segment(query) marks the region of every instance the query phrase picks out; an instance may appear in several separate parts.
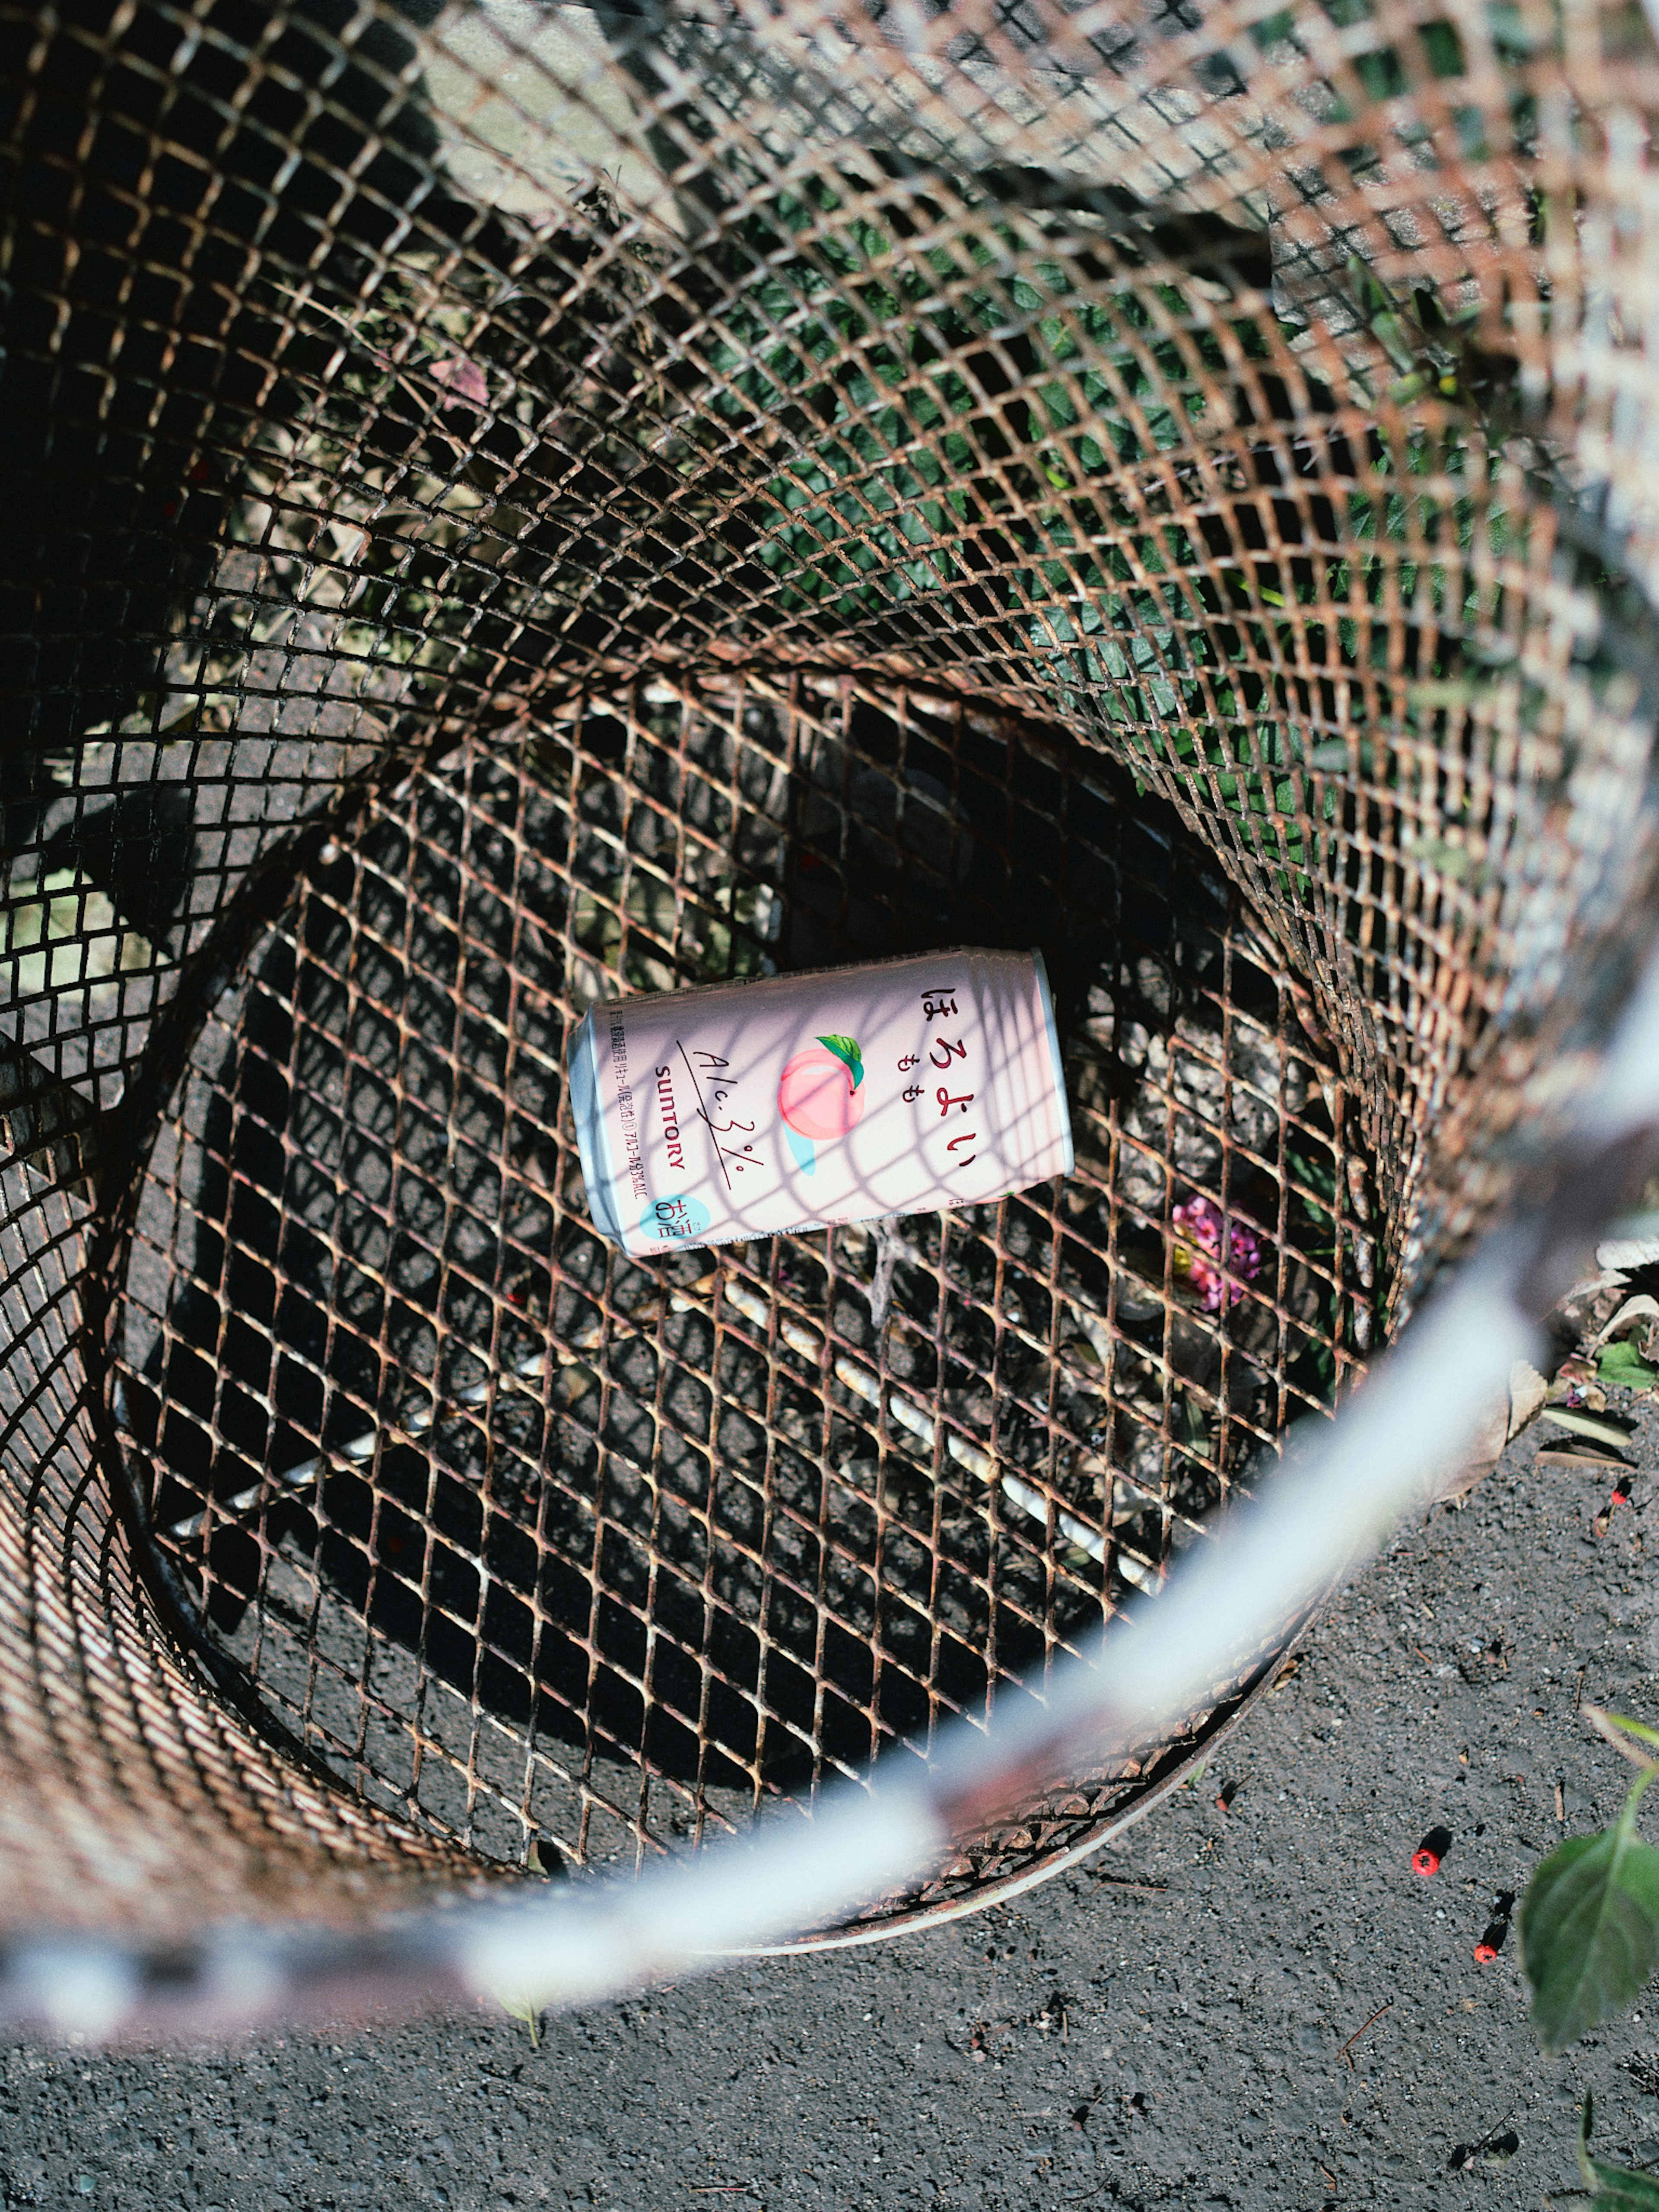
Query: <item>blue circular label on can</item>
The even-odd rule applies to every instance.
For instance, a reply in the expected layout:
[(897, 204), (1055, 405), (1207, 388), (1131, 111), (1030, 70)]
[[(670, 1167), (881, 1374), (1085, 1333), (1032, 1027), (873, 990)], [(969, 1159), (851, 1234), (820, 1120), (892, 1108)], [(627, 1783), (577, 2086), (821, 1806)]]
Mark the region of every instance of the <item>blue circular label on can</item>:
[(640, 1231), (647, 1236), (675, 1241), (693, 1242), (704, 1235), (710, 1226), (711, 1216), (707, 1206), (690, 1195), (665, 1195), (647, 1204), (640, 1220)]

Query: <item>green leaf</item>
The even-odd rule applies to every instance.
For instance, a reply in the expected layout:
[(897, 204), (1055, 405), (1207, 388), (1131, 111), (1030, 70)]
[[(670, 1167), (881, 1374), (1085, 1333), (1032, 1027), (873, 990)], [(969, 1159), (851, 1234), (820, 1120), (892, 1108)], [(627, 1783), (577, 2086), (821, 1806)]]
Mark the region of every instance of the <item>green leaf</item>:
[(532, 2050), (538, 2049), (541, 2009), (527, 1996), (517, 1992), (495, 1990), (489, 1993), (505, 2012), (526, 2025)]
[(1588, 2164), (1594, 2185), (1595, 2205), (1610, 2212), (1659, 2212), (1659, 2182), (1646, 2173), (1613, 2166), (1592, 2159)]
[(865, 1072), (859, 1045), (853, 1038), (845, 1034), (820, 1035), (816, 1040), (846, 1064), (852, 1074), (854, 1090), (862, 1082)]
[(1646, 2173), (1607, 2165), (1589, 2156), (1589, 2143), (1593, 2120), (1593, 2100), (1587, 2090), (1581, 2112), (1579, 2162), (1583, 2179), (1592, 2190), (1595, 2206), (1607, 2208), (1607, 2212), (1659, 2212), (1659, 2181)]
[(1613, 1727), (1652, 1748), (1659, 1751), (1659, 1730), (1633, 1717), (1612, 1711), (1607, 1709), (1591, 1706), (1588, 1711), (1593, 1724), (1600, 1727), (1602, 1723), (1611, 1723)]
[(1641, 1389), (1650, 1389), (1659, 1381), (1659, 1371), (1642, 1357), (1628, 1340), (1620, 1340), (1605, 1346), (1600, 1355), (1597, 1371), (1599, 1383)]
[(1659, 1960), (1659, 1851), (1642, 1841), (1634, 1830), (1634, 1809), (1648, 1776), (1636, 1784), (1617, 1825), (1595, 1835), (1571, 1838), (1548, 1857), (1532, 1877), (1522, 1907), (1521, 1930), (1523, 1968), (1534, 1991), (1532, 2021), (1543, 2051), (1556, 2054), (1640, 1994)]

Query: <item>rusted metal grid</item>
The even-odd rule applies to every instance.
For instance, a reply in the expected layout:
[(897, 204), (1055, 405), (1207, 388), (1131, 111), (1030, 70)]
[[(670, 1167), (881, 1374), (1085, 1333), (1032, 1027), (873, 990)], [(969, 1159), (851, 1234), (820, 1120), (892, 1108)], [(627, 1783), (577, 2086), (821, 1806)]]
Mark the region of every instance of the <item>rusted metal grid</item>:
[[(149, 1471), (155, 1519), (211, 1634), (245, 1667), (274, 1718), (356, 1790), (495, 1859), (635, 1857), (866, 1767), (880, 1744), (972, 1711), (1146, 1589), (1289, 1420), (1328, 1401), (1369, 1338), (1376, 1261), (1351, 1206), (1340, 1085), (1231, 890), (1167, 812), (1060, 735), (933, 697), (803, 676), (680, 688), (659, 680), (574, 698), (513, 743), (472, 741), (374, 799), (312, 872), (207, 1019), (147, 1170), (126, 1280), (115, 1402)], [(997, 1206), (635, 1264), (591, 1231), (562, 1100), (562, 1037), (591, 995), (959, 942), (1043, 943), (1056, 979), (1079, 1137), (1079, 1175)], [(1191, 1748), (1158, 1746), (981, 1838), (921, 1898), (889, 1900), (882, 1917), (989, 1895), (1125, 1815)], [(1205, 1297), (1174, 1209), (1205, 1199), (1232, 1224), (1233, 1265)]]
[[(5, 761), (8, 1134), (0, 1624), (13, 1822), (0, 1836), (21, 1915), (187, 1925), (198, 1907), (357, 1911), (410, 1874), (546, 1853), (614, 1860), (793, 1791), (1085, 1635), (1371, 1342), (1506, 1194), (1600, 1038), (1651, 908), (1652, 544), (1644, 325), (1595, 303), (1642, 296), (1652, 216), (1639, 160), (1659, 77), (1635, 11), (1289, 10), (1079, 23), (1036, 0), (1017, 23), (946, 9), (904, 45), (858, 5), (629, 17), (582, 58), (507, 52), (476, 15), (273, 21), (268, 39), (165, 1), (121, 17), (0, 9), (9, 110), (8, 417), (40, 437), (6, 510), (26, 554), (19, 750)], [(557, 1124), (561, 1024), (610, 977), (634, 987), (951, 940), (1041, 942), (1064, 956), (1080, 1176), (981, 1219), (772, 1245), (673, 1279), (603, 1260), (584, 1229)], [(947, 1909), (1047, 1866), (1169, 1778), (1181, 1743), (988, 1830), (921, 1909)], [(1203, 1316), (1175, 1271), (1174, 1206), (1200, 1192), (1261, 1246), (1224, 1315)], [(288, 1758), (279, 1723), (367, 1796), (333, 1797)], [(233, 1701), (252, 1670), (244, 1717), (201, 1693), (168, 1630)], [(500, 75), (535, 130), (502, 151)]]

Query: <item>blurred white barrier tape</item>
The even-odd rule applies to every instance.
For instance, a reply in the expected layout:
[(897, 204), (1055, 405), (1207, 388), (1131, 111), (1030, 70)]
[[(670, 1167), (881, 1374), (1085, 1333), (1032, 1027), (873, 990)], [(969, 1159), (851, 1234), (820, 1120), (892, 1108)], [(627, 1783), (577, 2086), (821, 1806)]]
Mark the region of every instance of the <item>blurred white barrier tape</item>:
[(1083, 1747), (1103, 1759), (1159, 1736), (1371, 1554), (1401, 1518), (1429, 1502), (1505, 1390), (1513, 1362), (1536, 1354), (1537, 1322), (1649, 1171), (1659, 1094), (1659, 959), (1638, 984), (1594, 1090), (1583, 1101), (1548, 1201), (1489, 1242), (1417, 1319), (1334, 1422), (1306, 1425), (1291, 1439), (1282, 1471), (1171, 1574), (1164, 1595), (1109, 1631), (1095, 1656), (1062, 1662), (1039, 1691), (1001, 1695), (988, 1728), (962, 1722), (943, 1735), (926, 1762), (902, 1750), (887, 1753), (868, 1787), (848, 1783), (822, 1796), (811, 1819), (781, 1813), (745, 1836), (713, 1844), (641, 1875), (403, 1916), (368, 1938), (316, 1929), (210, 1931), (191, 1955), (146, 1960), (136, 1947), (34, 1943), (0, 1962), (0, 2009), (61, 2032), (101, 2037), (151, 2025), (231, 2024), (293, 2011), (463, 1992), (536, 2009), (592, 2002), (773, 1945), (909, 1882), (945, 1856), (954, 1836)]
[(1293, 1619), (1382, 1540), (1401, 1516), (1427, 1501), (1506, 1382), (1511, 1363), (1533, 1351), (1535, 1334), (1512, 1297), (1513, 1266), (1492, 1255), (1426, 1311), (1336, 1425), (1299, 1442), (1289, 1466), (1211, 1547), (1188, 1557), (1156, 1602), (1108, 1635), (1098, 1657), (1060, 1665), (1040, 1695), (1001, 1698), (988, 1729), (958, 1722), (924, 1769), (889, 1753), (869, 1790), (849, 1784), (823, 1800), (811, 1823), (781, 1818), (751, 1838), (712, 1846), (640, 1878), (499, 1911), (457, 1933), (461, 1977), (475, 1990), (542, 2006), (574, 2002), (708, 1964), (720, 1953), (760, 1947), (872, 1899), (927, 1870), (969, 1813), (979, 1815), (1084, 1738), (1106, 1755), (1145, 1741), (1176, 1721), (1279, 1625)]
[(1304, 1429), (1291, 1440), (1283, 1471), (1201, 1551), (1188, 1555), (1156, 1602), (1108, 1632), (1097, 1658), (1062, 1662), (1040, 1693), (1001, 1698), (988, 1729), (961, 1722), (942, 1737), (925, 1769), (890, 1754), (869, 1790), (848, 1785), (822, 1802), (811, 1825), (790, 1821), (622, 1884), (497, 1913), (457, 1932), (461, 1978), (478, 1991), (518, 1993), (533, 2005), (573, 2002), (707, 1964), (720, 1953), (763, 1947), (917, 1875), (944, 1852), (957, 1826), (987, 1812), (1082, 1741), (1103, 1757), (1157, 1736), (1376, 1550), (1399, 1520), (1431, 1501), (1507, 1388), (1513, 1362), (1537, 1356), (1537, 1321), (1589, 1256), (1598, 1229), (1642, 1182), (1659, 1106), (1659, 957), (1650, 959), (1565, 1150), (1573, 1164), (1535, 1219), (1498, 1234), (1422, 1313), (1334, 1423)]

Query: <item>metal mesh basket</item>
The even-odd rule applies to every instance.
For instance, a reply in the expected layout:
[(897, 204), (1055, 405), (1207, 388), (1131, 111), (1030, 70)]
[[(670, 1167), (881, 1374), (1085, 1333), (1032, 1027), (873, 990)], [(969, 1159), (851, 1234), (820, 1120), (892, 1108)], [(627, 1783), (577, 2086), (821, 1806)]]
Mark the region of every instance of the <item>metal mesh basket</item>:
[[(1654, 513), (1645, 140), (1659, 58), (1631, 7), (991, 8), (610, 8), (88, 5), (0, 14), (6, 119), (4, 1217), (0, 1522), (0, 1930), (111, 1926), (163, 1942), (211, 1917), (364, 1918), (440, 1881), (644, 1861), (974, 1715), (1143, 1596), (1304, 1415), (1328, 1407), (1540, 1154), (1651, 932)], [(1079, 1171), (997, 1206), (631, 1263), (589, 1226), (563, 1098), (563, 1037), (595, 997), (967, 942), (1045, 948), (1066, 1039)], [(1176, 1732), (989, 1820), (935, 1877), (811, 1940), (854, 1940), (1004, 1895), (1088, 1849), (1179, 1778), (1274, 1670), (1290, 1623)]]

